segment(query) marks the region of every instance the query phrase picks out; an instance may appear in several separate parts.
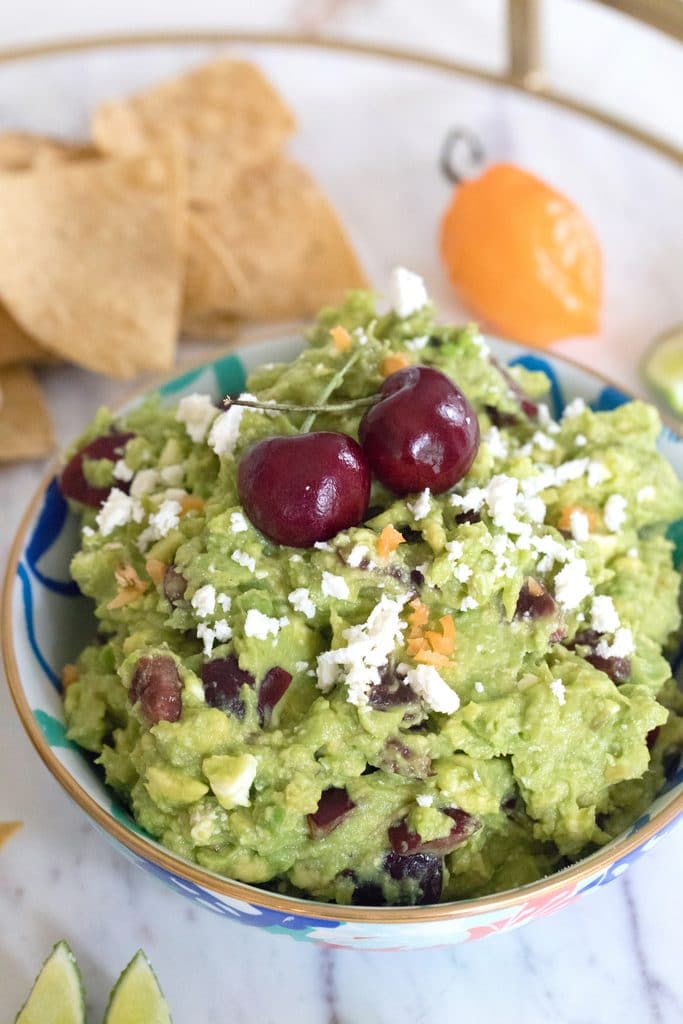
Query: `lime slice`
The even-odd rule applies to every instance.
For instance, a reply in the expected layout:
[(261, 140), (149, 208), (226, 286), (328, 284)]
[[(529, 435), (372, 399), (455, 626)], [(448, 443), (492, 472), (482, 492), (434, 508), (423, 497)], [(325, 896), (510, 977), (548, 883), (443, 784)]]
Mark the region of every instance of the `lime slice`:
[(85, 1024), (84, 994), (80, 975), (76, 961), (67, 943), (62, 941), (56, 944), (37, 977), (30, 994), (26, 1002), (16, 1018), (15, 1024)]
[(172, 1024), (168, 1006), (147, 958), (142, 951), (138, 951), (120, 976), (112, 992), (105, 1016), (104, 1024)]
[(683, 324), (658, 339), (646, 354), (642, 369), (643, 375), (648, 384), (657, 392), (677, 415), (683, 416)]

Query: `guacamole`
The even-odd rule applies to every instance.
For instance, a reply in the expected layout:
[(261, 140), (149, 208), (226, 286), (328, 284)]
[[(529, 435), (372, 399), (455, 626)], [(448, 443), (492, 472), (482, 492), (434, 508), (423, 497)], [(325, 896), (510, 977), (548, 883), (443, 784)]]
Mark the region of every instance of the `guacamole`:
[[(97, 634), (64, 676), (68, 736), (97, 757), (106, 779), (141, 827), (175, 853), (230, 878), (337, 903), (390, 904), (454, 900), (505, 890), (545, 876), (607, 843), (637, 818), (663, 784), (666, 765), (683, 744), (682, 706), (666, 655), (677, 638), (679, 578), (664, 530), (683, 513), (683, 492), (672, 469), (654, 449), (660, 425), (656, 410), (638, 401), (598, 414), (576, 399), (556, 422), (542, 400), (550, 385), (544, 374), (499, 367), (476, 328), (437, 325), (430, 305), (404, 301), (380, 315), (369, 293), (352, 293), (341, 307), (322, 311), (300, 356), (288, 364), (267, 364), (249, 376), (248, 391), (264, 408), (220, 407), (213, 397), (194, 394), (171, 406), (154, 397), (118, 417), (103, 408), (75, 447), (62, 480), (80, 478), (81, 492), (64, 488), (82, 517), (81, 545), (72, 562), (73, 579), (96, 606)], [(437, 368), (457, 384), (477, 412), (481, 441), (467, 476), (443, 494), (424, 491), (398, 498), (375, 480), (365, 521), (309, 548), (279, 546), (254, 528), (238, 498), (237, 469), (247, 449), (268, 436), (297, 434), (309, 414), (277, 406), (347, 403), (315, 414), (313, 429), (357, 436), (363, 408), (351, 402), (378, 393), (391, 369), (409, 364)]]

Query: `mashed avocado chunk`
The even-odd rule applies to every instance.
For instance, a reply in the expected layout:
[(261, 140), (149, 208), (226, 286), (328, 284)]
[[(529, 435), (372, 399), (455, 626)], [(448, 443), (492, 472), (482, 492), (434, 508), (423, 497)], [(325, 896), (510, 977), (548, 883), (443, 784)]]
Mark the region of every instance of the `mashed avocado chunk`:
[[(638, 401), (598, 414), (576, 399), (556, 422), (541, 399), (550, 385), (543, 374), (499, 367), (476, 328), (437, 325), (429, 305), (379, 315), (367, 293), (353, 293), (342, 307), (322, 311), (301, 354), (290, 364), (268, 364), (251, 375), (246, 388), (265, 408), (221, 407), (216, 396), (193, 394), (171, 406), (154, 397), (121, 416), (102, 409), (70, 454), (80, 459), (84, 493), (104, 498), (72, 503), (82, 516), (81, 545), (72, 562), (73, 579), (94, 603), (98, 632), (66, 677), (65, 704), (70, 738), (95, 755), (109, 783), (142, 828), (178, 854), (224, 876), (326, 901), (367, 904), (427, 903), (492, 893), (537, 880), (603, 845), (636, 819), (664, 782), (665, 767), (683, 744), (681, 702), (665, 654), (679, 631), (679, 584), (665, 527), (683, 515), (682, 485), (654, 446), (661, 426), (655, 409)], [(440, 369), (463, 391), (478, 414), (481, 442), (470, 472), (449, 491), (396, 496), (374, 480), (366, 521), (308, 549), (278, 546), (254, 528), (238, 498), (237, 468), (244, 451), (262, 438), (299, 432), (306, 414), (269, 405), (316, 405), (332, 378), (353, 358), (332, 399), (346, 408), (317, 413), (314, 429), (357, 435), (363, 408), (348, 403), (376, 394), (393, 366), (420, 365)]]

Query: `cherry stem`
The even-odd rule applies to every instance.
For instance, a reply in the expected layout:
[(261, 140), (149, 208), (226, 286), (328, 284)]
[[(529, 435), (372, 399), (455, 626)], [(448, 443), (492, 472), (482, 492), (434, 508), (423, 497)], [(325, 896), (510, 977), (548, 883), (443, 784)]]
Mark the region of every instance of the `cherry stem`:
[[(300, 429), (301, 434), (309, 432), (317, 415), (322, 411), (326, 411), (330, 406), (325, 407), (324, 404), (339, 386), (347, 373), (360, 357), (361, 353), (360, 347), (358, 346), (353, 354), (328, 383), (319, 397), (318, 402), (318, 408), (311, 409)], [(341, 411), (337, 406), (336, 411)]]
[(363, 398), (354, 399), (346, 402), (312, 405), (283, 404), (271, 402), (261, 402), (253, 400), (234, 399), (228, 396), (222, 401), (226, 409), (233, 405), (247, 408), (251, 408), (266, 411), (293, 413), (306, 412), (315, 414), (329, 412), (333, 413), (351, 411), (357, 408), (365, 408), (375, 404), (379, 401), (381, 395), (374, 395)]

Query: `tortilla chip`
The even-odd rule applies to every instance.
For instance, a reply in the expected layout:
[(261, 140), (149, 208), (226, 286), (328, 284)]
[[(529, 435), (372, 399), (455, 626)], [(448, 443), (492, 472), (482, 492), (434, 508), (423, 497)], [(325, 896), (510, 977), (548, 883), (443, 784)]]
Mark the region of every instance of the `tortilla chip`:
[(0, 173), (0, 299), (20, 326), (49, 350), (90, 369), (125, 378), (143, 369), (165, 369), (172, 365), (177, 334), (183, 267), (181, 161), (167, 153), (134, 160), (97, 160), (36, 167), (22, 173)]
[(104, 152), (127, 157), (139, 155), (160, 142), (167, 133), (178, 134), (182, 140), (188, 168), (188, 191), (191, 196), (212, 198), (217, 188), (225, 187), (243, 167), (261, 164), (276, 154), (295, 127), (294, 117), (278, 94), (258, 68), (247, 62), (220, 59), (128, 99), (103, 105), (95, 113), (91, 127), (93, 140)]
[(11, 822), (0, 822), (0, 848), (21, 828), (23, 823), (19, 821), (15, 821)]
[(225, 322), (227, 316), (255, 319), (292, 319), (312, 314), (321, 306), (341, 300), (348, 289), (366, 287), (366, 279), (333, 209), (310, 176), (294, 162), (283, 158), (242, 174), (234, 186), (213, 203), (193, 203), (188, 215), (188, 261), (186, 273), (183, 324), (188, 330), (199, 323)]
[(57, 358), (47, 350), (43, 348), (28, 335), (22, 329), (0, 304), (0, 367), (12, 365), (19, 363), (39, 363), (54, 362)]
[(12, 132), (0, 134), (0, 171), (24, 171), (40, 164), (57, 164), (96, 157), (99, 153), (93, 146), (81, 143), (75, 143), (30, 133)]
[(51, 421), (40, 390), (33, 374), (29, 368), (22, 366), (0, 369), (0, 462), (43, 457), (52, 451), (54, 444)]

